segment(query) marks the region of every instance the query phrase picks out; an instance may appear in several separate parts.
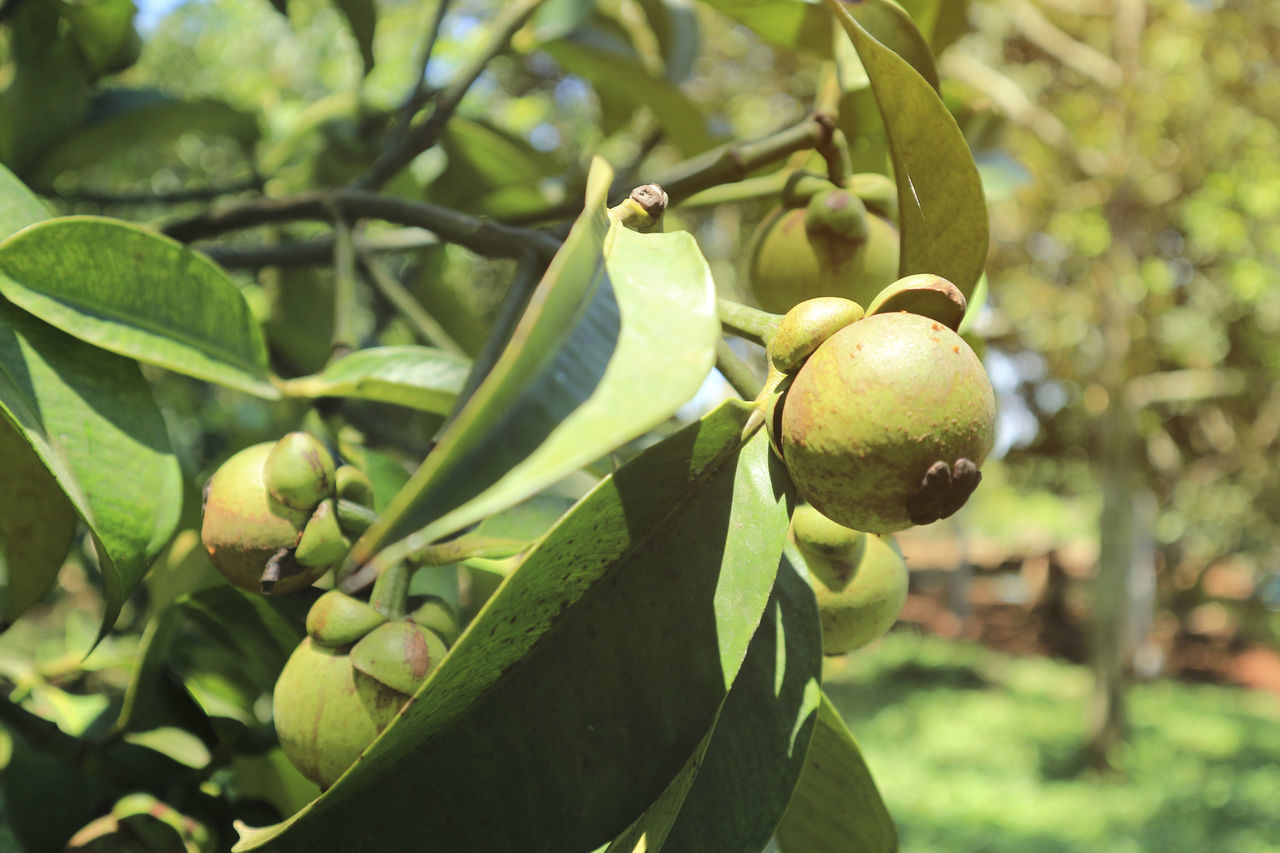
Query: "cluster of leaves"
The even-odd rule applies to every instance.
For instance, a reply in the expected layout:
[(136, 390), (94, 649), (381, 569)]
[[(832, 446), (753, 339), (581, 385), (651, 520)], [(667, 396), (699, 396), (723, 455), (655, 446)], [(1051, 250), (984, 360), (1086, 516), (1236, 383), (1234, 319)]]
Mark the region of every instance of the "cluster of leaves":
[[(271, 105), (176, 97), (135, 88), (92, 88), (92, 73), (77, 78), (83, 108), (43, 124), (33, 104), (57, 98), (23, 52), (50, 8), (71, 22), (52, 31), (86, 63), (108, 36), (76, 34), (79, 4), (6, 4), (7, 62), (16, 70), (0, 108), (6, 126), (33, 129), (0, 169), (0, 546), (6, 624), (35, 604), (53, 581), (78, 529), (87, 530), (104, 603), (96, 656), (132, 632), (121, 613), (143, 614), (124, 693), (51, 725), (41, 710), (72, 695), (38, 671), (8, 668), (16, 689), (0, 706), (12, 749), (4, 789), (15, 831), (31, 849), (54, 848), (129, 792), (145, 791), (204, 823), (225, 847), (233, 820), (265, 829), (241, 829), (240, 851), (425, 843), (452, 849), (761, 849), (775, 833), (785, 850), (891, 849), (895, 832), (850, 734), (820, 689), (821, 643), (813, 600), (784, 545), (794, 490), (747, 403), (731, 400), (683, 428), (671, 419), (711, 372), (721, 340), (711, 268), (690, 232), (640, 233), (623, 227), (607, 206), (629, 182), (605, 163), (535, 145), (557, 131), (549, 98), (587, 84), (598, 106), (582, 143), (665, 185), (673, 205), (752, 176), (779, 190), (780, 161), (831, 141), (830, 127), (811, 118), (750, 144), (726, 138), (684, 88), (702, 51), (693, 12), (682, 3), (511, 3), (481, 26), (477, 9), (440, 4), (428, 23), (419, 74), (398, 103), (298, 87), (313, 106), (269, 115)], [(300, 420), (371, 475), (380, 513), (334, 581), (351, 589), (388, 566), (447, 546), (460, 562), (417, 572), (416, 591), (440, 593), (470, 620), (469, 628), (403, 712), (348, 773), (322, 794), (299, 777), (276, 748), (263, 700), (300, 636), (307, 602), (254, 597), (216, 582), (195, 537), (199, 475), (251, 430), (179, 429), (183, 418), (217, 418), (216, 405), (268, 412), (262, 431)], [(930, 48), (955, 38), (955, 3), (913, 2), (921, 28), (895, 3), (707, 3), (788, 50), (831, 60), (821, 104), (833, 108), (858, 160), (895, 174), (903, 213), (901, 273), (937, 272), (971, 294), (986, 256), (986, 223), (978, 172), (942, 98)], [(382, 6), (342, 2), (362, 81), (377, 92)], [(78, 212), (86, 205), (181, 205), (157, 230), (113, 217), (52, 214), (37, 193)], [(176, 191), (142, 170), (148, 151), (177, 157)], [(464, 97), (487, 90), (508, 125), (461, 111)], [(264, 225), (260, 239), (183, 245)], [(208, 209), (198, 197), (243, 194)], [(602, 477), (611, 453), (629, 460)], [(120, 805), (112, 827), (137, 816)]]

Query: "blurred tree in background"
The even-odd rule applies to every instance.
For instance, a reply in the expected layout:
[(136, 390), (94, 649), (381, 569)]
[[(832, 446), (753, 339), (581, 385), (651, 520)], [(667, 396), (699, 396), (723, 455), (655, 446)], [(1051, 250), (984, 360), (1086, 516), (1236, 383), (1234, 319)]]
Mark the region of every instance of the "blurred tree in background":
[[(1106, 684), (1115, 682), (1126, 621), (1135, 618), (1127, 602), (1143, 571), (1134, 555), (1148, 539), (1159, 549), (1159, 602), (1181, 620), (1205, 600), (1203, 581), (1210, 566), (1227, 563), (1256, 590), (1229, 613), (1229, 622), (1257, 639), (1276, 639), (1280, 570), (1280, 466), (1275, 465), (1280, 424), (1280, 290), (1274, 282), (1280, 246), (1280, 166), (1273, 154), (1280, 137), (1280, 73), (1273, 59), (1280, 37), (1280, 9), (1268, 2), (1200, 3), (1177, 0), (1063, 4), (1016, 0), (974, 6), (974, 33), (944, 59), (943, 70), (987, 97), (1009, 125), (1007, 145), (1032, 176), (1009, 204), (993, 206), (993, 346), (1023, 366), (1017, 391), (1036, 424), (1035, 435), (1011, 450), (1006, 461), (1016, 484), (1069, 496), (1101, 491), (1101, 565), (1093, 614), (1104, 627), (1095, 635)], [(1098, 724), (1101, 742), (1113, 738), (1119, 710), (1103, 708)], [(1142, 512), (1150, 494), (1157, 510)]]

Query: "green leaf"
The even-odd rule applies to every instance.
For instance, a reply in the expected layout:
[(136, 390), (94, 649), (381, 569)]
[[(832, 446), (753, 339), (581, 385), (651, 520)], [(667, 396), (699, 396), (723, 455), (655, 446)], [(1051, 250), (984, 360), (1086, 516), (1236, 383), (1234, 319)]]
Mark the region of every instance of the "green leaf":
[(268, 380), (266, 349), (259, 329), (242, 294), (221, 269), (208, 259), (168, 238), (127, 223), (103, 218), (78, 216), (48, 220), (0, 242), (0, 295), (58, 328), (106, 350), (273, 400), (280, 395)]
[(377, 20), (377, 11), (374, 0), (334, 0), (336, 6), (346, 19), (361, 56), (364, 72), (366, 76), (373, 68), (375, 61), (373, 50), (374, 37)]
[(96, 75), (121, 70), (136, 60), (140, 46), (138, 35), (132, 23), (137, 10), (132, 0), (76, 0), (64, 4), (63, 13), (78, 46)]
[(634, 851), (643, 838), (643, 851), (704, 851), (756, 853), (764, 848), (787, 807), (806, 760), (821, 691), (821, 628), (814, 598), (806, 583), (785, 560), (780, 566), (771, 599), (749, 648), (747, 656), (717, 719), (713, 732), (659, 800), (609, 848), (617, 853)]
[(844, 5), (833, 0), (825, 0), (849, 35), (869, 77), (886, 129), (899, 194), (901, 243), (900, 276), (928, 272), (948, 278), (968, 297), (984, 269), (988, 248), (988, 221), (981, 181), (974, 160), (957, 124), (929, 83), (903, 59), (870, 36)]
[(767, 604), (788, 524), (787, 480), (760, 430), (744, 443), (742, 432), (753, 409), (731, 402), (637, 456), (600, 484), (552, 529), (488, 603), (402, 713), (351, 769), (309, 807), (280, 825), (244, 833), (236, 851), (267, 847), (273, 851), (398, 847), (455, 850), (589, 850), (611, 839), (658, 797), (708, 731), (740, 667)]
[(686, 79), (691, 73), (700, 48), (700, 27), (696, 7), (684, 0), (638, 0), (663, 57), (667, 79), (676, 82)]
[(176, 140), (183, 134), (195, 134), (203, 138), (222, 136), (233, 138), (246, 151), (250, 150), (260, 135), (257, 120), (253, 115), (212, 99), (179, 100), (152, 90), (108, 89), (95, 95), (83, 124), (44, 149), (31, 174), (32, 185), (49, 186), (59, 174), (106, 161), (144, 144), (154, 144)]
[(498, 217), (511, 216), (543, 210), (557, 199), (548, 196), (543, 190), (545, 180), (561, 173), (564, 169), (553, 157), (538, 151), (522, 139), (486, 123), (454, 116), (440, 139), (449, 165), (431, 185), (428, 197), (435, 203), (461, 210)]
[(927, 42), (906, 11), (893, 0), (861, 0), (861, 2), (844, 5), (847, 12), (863, 26), (871, 36), (910, 64), (930, 85), (936, 92), (939, 88), (939, 79), (933, 55)]
[(650, 109), (672, 143), (687, 157), (714, 147), (718, 140), (711, 132), (701, 110), (673, 83), (650, 72), (631, 44), (602, 26), (589, 22), (564, 38), (544, 43), (539, 46), (567, 71), (590, 81), (602, 98), (625, 106), (628, 113), (643, 108)]
[(71, 543), (77, 517), (75, 510), (54, 479), (19, 430), (0, 415), (0, 514), (0, 630), (5, 629), (42, 596), (55, 579)]
[(704, 0), (708, 4), (741, 23), (769, 42), (782, 47), (807, 51), (825, 57), (831, 56), (832, 34), (830, 19), (818, 4), (809, 0)]
[(399, 542), (377, 557), (384, 564), (516, 503), (663, 422), (696, 392), (714, 362), (714, 345), (720, 333), (709, 269), (690, 233), (641, 234), (610, 225), (603, 202), (612, 176), (604, 161), (596, 161), (590, 177), (586, 208), (544, 275), (498, 362), (448, 427), (407, 486), (351, 551), (349, 564), (367, 562), (387, 543)]
[(282, 383), (285, 395), (313, 398), (326, 397), (348, 397), (394, 404), (444, 415), (450, 411), (466, 378), (470, 359), (446, 351), (422, 346), (405, 345), (368, 348), (354, 352), (330, 364), (318, 375), (293, 379)]
[(806, 761), (821, 693), (822, 640), (817, 605), (806, 582), (785, 559), (779, 568), (773, 594), (734, 685), (727, 698), (703, 763), (663, 849), (670, 853), (708, 851), (756, 853), (765, 847), (787, 808)]
[(141, 581), (146, 569), (175, 531), (181, 511), (182, 477), (177, 460), (170, 449), (166, 427), (137, 364), (79, 341), (42, 322), (0, 298), (0, 406), (20, 430), (89, 527), (97, 547), (106, 609), (99, 638), (112, 626), (123, 602)]
[(51, 214), (41, 201), (20, 181), (0, 163), (0, 240), (32, 224), (49, 218)]
[(783, 853), (894, 853), (898, 848), (897, 831), (866, 766), (856, 742), (828, 697), (823, 693), (807, 762), (777, 834)]

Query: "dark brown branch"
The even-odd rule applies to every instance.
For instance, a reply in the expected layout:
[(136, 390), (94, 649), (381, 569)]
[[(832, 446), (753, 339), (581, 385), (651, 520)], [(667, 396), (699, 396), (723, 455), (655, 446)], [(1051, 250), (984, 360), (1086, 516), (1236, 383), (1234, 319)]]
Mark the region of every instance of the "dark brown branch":
[[(811, 149), (825, 150), (833, 145), (834, 122), (829, 115), (818, 112), (810, 114), (798, 123), (760, 139), (744, 143), (732, 142), (670, 167), (661, 174), (650, 176), (651, 182), (660, 185), (668, 194), (670, 207), (674, 207), (692, 195), (707, 188), (741, 181), (756, 170), (796, 152)], [(576, 216), (582, 205), (569, 202), (529, 214), (504, 219), (509, 224), (523, 224), (562, 220)], [(634, 182), (629, 174), (614, 180), (609, 197), (611, 203), (624, 197)]]
[[(312, 240), (284, 242), (275, 245), (243, 246), (203, 246), (202, 251), (225, 269), (254, 269), (270, 266), (301, 266), (326, 264), (332, 261), (335, 240), (331, 235)], [(355, 247), (362, 256), (376, 255), (398, 252), (412, 252), (438, 245), (443, 242), (432, 233), (419, 228), (406, 228), (390, 232), (371, 235), (358, 233), (355, 238)]]
[(151, 192), (117, 193), (98, 192), (90, 189), (76, 188), (65, 190), (48, 189), (39, 191), (44, 197), (66, 202), (91, 204), (104, 207), (154, 205), (170, 205), (196, 201), (211, 201), (222, 197), (251, 191), (260, 192), (263, 185), (261, 177), (253, 177), (224, 185), (193, 188), (164, 193)]
[(528, 248), (548, 258), (559, 249), (559, 241), (545, 233), (513, 227), (469, 216), (444, 207), (358, 190), (318, 191), (280, 198), (263, 198), (222, 205), (192, 218), (171, 222), (163, 228), (164, 233), (182, 242), (192, 242), (221, 234), (271, 223), (308, 220), (331, 223), (335, 212), (348, 220), (375, 219), (427, 229), (447, 242), (455, 243), (485, 256), (515, 258)]

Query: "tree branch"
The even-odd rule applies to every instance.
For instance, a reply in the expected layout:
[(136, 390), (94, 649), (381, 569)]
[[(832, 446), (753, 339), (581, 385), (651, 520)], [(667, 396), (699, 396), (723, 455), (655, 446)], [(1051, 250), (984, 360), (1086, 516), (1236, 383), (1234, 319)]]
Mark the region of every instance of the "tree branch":
[(47, 189), (39, 192), (44, 197), (72, 203), (86, 203), (104, 207), (178, 204), (195, 201), (211, 201), (225, 196), (246, 192), (261, 192), (263, 185), (261, 177), (255, 176), (224, 185), (193, 188), (164, 193), (150, 192), (116, 193), (97, 192), (89, 189), (76, 188), (68, 190)]
[(559, 241), (547, 233), (513, 227), (469, 216), (444, 207), (358, 190), (341, 189), (306, 193), (280, 198), (261, 198), (223, 205), (197, 216), (172, 222), (163, 227), (163, 233), (187, 243), (221, 234), (275, 222), (310, 221), (331, 222), (335, 212), (349, 220), (374, 219), (423, 228), (432, 232), (444, 241), (458, 244), (479, 254), (491, 257), (517, 258), (527, 249), (548, 258), (559, 249)]
[[(332, 261), (335, 241), (331, 235), (312, 240), (287, 242), (273, 245), (245, 246), (225, 246), (215, 245), (202, 248), (203, 252), (225, 269), (254, 269), (270, 266), (301, 266), (325, 264)], [(372, 235), (360, 233), (355, 235), (355, 248), (362, 257), (397, 252), (413, 252), (443, 243), (436, 235), (423, 229), (412, 227)]]
[(527, 21), (543, 0), (519, 0), (512, 3), (504, 4), (495, 21), (492, 36), (485, 48), (479, 51), (458, 72), (453, 81), (440, 92), (431, 115), (418, 124), (411, 126), (401, 138), (379, 157), (366, 173), (354, 185), (363, 189), (375, 189), (381, 186), (411, 162), (417, 155), (433, 146), (449, 120), (472, 85), (493, 59), (507, 50), (514, 35)]

